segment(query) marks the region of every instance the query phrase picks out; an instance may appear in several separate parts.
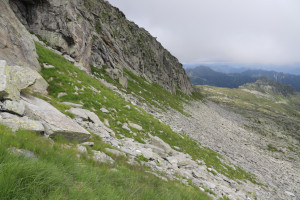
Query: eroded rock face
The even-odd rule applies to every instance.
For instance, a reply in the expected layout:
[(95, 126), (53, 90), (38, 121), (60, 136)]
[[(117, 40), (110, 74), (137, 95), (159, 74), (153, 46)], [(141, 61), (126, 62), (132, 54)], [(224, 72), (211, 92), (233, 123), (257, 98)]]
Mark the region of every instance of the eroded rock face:
[(190, 94), (192, 90), (190, 82), (182, 66), (175, 57), (170, 54), (160, 43), (145, 30), (139, 27), (134, 23), (127, 20), (124, 14), (104, 0), (97, 0), (85, 1), (75, 0), (71, 1), (65, 0), (45, 0), (41, 1), (33, 0), (29, 1), (19, 0), (10, 0), (11, 6), (22, 23), (27, 27), (29, 31), (37, 35), (44, 40), (52, 47), (60, 51), (64, 54), (68, 54), (75, 62), (75, 66), (84, 69), (89, 69), (90, 64), (101, 69), (104, 65), (109, 67), (108, 71), (110, 76), (116, 79), (121, 78), (122, 85), (126, 86), (126, 81), (122, 80), (122, 76), (124, 68), (128, 69), (138, 75), (146, 78), (146, 80), (157, 83), (169, 91), (175, 93), (177, 88), (181, 89), (184, 93)]
[(40, 66), (37, 59), (37, 55), (35, 50), (35, 46), (30, 34), (14, 14), (9, 5), (8, 0), (1, 0), (0, 3), (0, 60), (6, 60), (9, 65), (20, 65), (24, 66), (29, 67), (36, 70), (40, 70)]

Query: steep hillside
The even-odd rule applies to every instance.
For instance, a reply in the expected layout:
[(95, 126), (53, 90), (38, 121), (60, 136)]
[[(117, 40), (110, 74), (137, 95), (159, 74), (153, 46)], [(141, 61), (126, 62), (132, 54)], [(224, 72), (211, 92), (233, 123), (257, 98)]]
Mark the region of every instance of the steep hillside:
[[(230, 163), (223, 160), (222, 156), (184, 135), (173, 132), (169, 127), (146, 112), (156, 115), (160, 114), (176, 100), (178, 105), (192, 98), (185, 95), (181, 96), (155, 92), (164, 88), (127, 72), (130, 77), (127, 91), (113, 79), (107, 76), (104, 71), (95, 70), (93, 77), (78, 69), (64, 58), (39, 44), (36, 44), (40, 62), (42, 66), (41, 74), (49, 84), (48, 95), (37, 93), (34, 89), (35, 78), (32, 70), (11, 79), (11, 71), (14, 67), (1, 62), (1, 67), (7, 68), (7, 83), (1, 92), (0, 123), (10, 127), (14, 131), (25, 129), (30, 131), (19, 131), (15, 138), (8, 142), (14, 133), (8, 129), (3, 128), (1, 135), (3, 158), (0, 165), (5, 166), (6, 174), (13, 174), (6, 166), (13, 165), (16, 169), (25, 172), (12, 179), (0, 175), (0, 181), (11, 183), (20, 187), (9, 186), (8, 190), (16, 192), (12, 193), (6, 191), (4, 185), (0, 185), (1, 195), (8, 199), (34, 195), (38, 198), (49, 199), (82, 199), (97, 198), (102, 199), (119, 198), (121, 193), (123, 198), (128, 199), (154, 198), (159, 199), (199, 199), (222, 198), (225, 194), (232, 197), (246, 197), (248, 189), (238, 193), (226, 182), (230, 180), (234, 183), (241, 181), (240, 185), (245, 185), (252, 190), (258, 183), (253, 175)], [(92, 174), (105, 173), (108, 179), (100, 180)], [(154, 107), (147, 97), (148, 92), (152, 93), (152, 99), (160, 108)], [(56, 142), (51, 146), (51, 140), (43, 139), (35, 136), (34, 131)], [(123, 178), (134, 176), (133, 182), (125, 182)], [(30, 177), (38, 177), (34, 186)], [(210, 187), (217, 183), (223, 186), (220, 188)], [(25, 180), (30, 185), (24, 185), (18, 180)], [(25, 165), (19, 165), (25, 155)], [(62, 176), (67, 179), (56, 179), (56, 176)], [(82, 194), (77, 196), (77, 186)], [(140, 173), (149, 174), (142, 178)], [(100, 192), (107, 189), (107, 184), (110, 189), (105, 192)], [(41, 191), (34, 194), (35, 188)], [(142, 88), (138, 88), (145, 84), (149, 86)], [(187, 114), (176, 108), (181, 114)], [(169, 190), (165, 194), (161, 194), (164, 190)], [(135, 95), (135, 87), (139, 92)], [(33, 169), (33, 161), (37, 163)], [(25, 142), (29, 137), (31, 142)], [(20, 158), (14, 154), (21, 154)], [(163, 180), (158, 181), (155, 176)], [(140, 184), (144, 180), (147, 184)], [(190, 186), (183, 186), (180, 182)], [(65, 163), (62, 167), (59, 162)], [(215, 176), (222, 177), (216, 180)], [(45, 190), (48, 185), (51, 189)], [(155, 190), (158, 185), (161, 189)], [(65, 153), (58, 156), (61, 151)], [(49, 173), (44, 175), (46, 169)], [(115, 83), (115, 86), (107, 82)], [(19, 84), (25, 87), (19, 88)], [(19, 93), (13, 93), (17, 89)], [(42, 167), (48, 164), (48, 168)], [(58, 187), (65, 190), (57, 190)], [(106, 184), (102, 185), (103, 180)], [(31, 160), (33, 158), (39, 161)]]
[(9, 0), (10, 4), (17, 16), (29, 31), (44, 41), (49, 45), (63, 53), (79, 67), (90, 71), (90, 67), (93, 66), (100, 69), (104, 66), (108, 66), (107, 73), (112, 77), (116, 79), (122, 79), (124, 69), (128, 69), (141, 76), (162, 86), (167, 90), (174, 94), (178, 88), (187, 94), (191, 94), (192, 89), (191, 85), (181, 65), (176, 58), (169, 53), (160, 43), (145, 30), (139, 27), (134, 23), (127, 20), (122, 12), (112, 6), (107, 2), (103, 0), (91, 0), (87, 1), (77, 0), (73, 1), (63, 0), (64, 1), (50, 0), (43, 1), (37, 0), (28, 1), (22, 0)]
[(0, 4), (0, 22), (3, 26), (0, 33), (0, 200), (23, 199), (163, 199), (213, 199), (218, 200), (295, 199), (300, 198), (299, 117), (299, 94), (288, 86), (263, 79), (236, 89), (229, 89), (206, 86), (197, 86), (193, 88), (178, 61), (147, 32), (126, 19), (123, 13), (103, 0), (74, 1), (60, 0), (2, 0)]
[(37, 60), (37, 55), (35, 51), (35, 48), (33, 40), (32, 41), (31, 36), (26, 29), (22, 24), (16, 17), (13, 11), (11, 10), (7, 0), (1, 0), (0, 3), (0, 45), (0, 59), (5, 60), (11, 65), (20, 65), (28, 67), (39, 70), (41, 69)]

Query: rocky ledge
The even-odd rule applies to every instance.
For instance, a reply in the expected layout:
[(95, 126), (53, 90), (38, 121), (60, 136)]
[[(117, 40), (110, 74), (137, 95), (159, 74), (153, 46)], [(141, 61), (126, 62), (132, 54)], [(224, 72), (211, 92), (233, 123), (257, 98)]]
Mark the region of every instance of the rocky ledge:
[(35, 131), (43, 134), (48, 137), (62, 136), (70, 140), (75, 140), (81, 142), (87, 141), (90, 135), (90, 133), (67, 116), (62, 113), (47, 102), (41, 99), (26, 94), (26, 90), (30, 90), (38, 93), (45, 94), (48, 83), (42, 78), (38, 72), (26, 67), (14, 66), (10, 66), (6, 64), (6, 61), (0, 59), (0, 123), (5, 125), (11, 128), (15, 131), (22, 129)]

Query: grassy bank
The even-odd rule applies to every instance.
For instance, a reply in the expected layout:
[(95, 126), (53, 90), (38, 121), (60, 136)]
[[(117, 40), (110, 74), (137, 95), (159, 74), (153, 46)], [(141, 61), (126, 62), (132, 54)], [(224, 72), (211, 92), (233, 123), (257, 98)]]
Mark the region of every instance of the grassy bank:
[[(192, 187), (189, 187), (179, 183), (170, 181), (168, 182), (163, 181), (152, 175), (144, 172), (145, 168), (127, 165), (124, 159), (119, 159), (115, 158), (116, 162), (112, 165), (106, 164), (100, 164), (88, 158), (88, 155), (81, 155), (81, 158), (77, 158), (75, 148), (76, 144), (67, 144), (68, 148), (63, 140), (53, 143), (49, 140), (41, 137), (35, 133), (27, 131), (20, 131), (14, 133), (4, 126), (0, 125), (0, 194), (1, 200), (22, 199), (56, 199), (79, 199), (83, 200), (100, 199), (190, 199), (201, 199), (206, 200), (210, 199), (207, 195)], [(28, 159), (23, 156), (10, 153), (7, 149), (11, 147), (15, 147), (30, 150), (39, 158), (37, 159)]]

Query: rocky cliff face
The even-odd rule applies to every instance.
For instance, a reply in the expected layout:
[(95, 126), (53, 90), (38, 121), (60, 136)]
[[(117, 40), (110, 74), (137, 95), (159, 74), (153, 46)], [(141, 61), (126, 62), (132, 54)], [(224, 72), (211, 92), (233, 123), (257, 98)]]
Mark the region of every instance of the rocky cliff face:
[(144, 29), (140, 28), (134, 23), (127, 20), (124, 14), (103, 0), (94, 0), (88, 1), (76, 0), (72, 1), (64, 0), (10, 0), (10, 4), (19, 19), (29, 31), (42, 39), (49, 45), (74, 59), (78, 67), (89, 70), (91, 65), (100, 68), (108, 66), (108, 74), (116, 79), (122, 78), (124, 68), (128, 69), (145, 78), (162, 86), (169, 91), (175, 93), (177, 88), (188, 94), (193, 90), (186, 74), (178, 60), (162, 47), (162, 45)]
[(20, 65), (29, 67), (33, 69), (39, 70), (40, 68), (39, 64), (37, 60), (37, 55), (35, 51), (35, 47), (31, 36), (24, 26), (23, 26), (15, 16), (14, 12), (11, 10), (7, 0), (1, 0), (0, 3), (0, 60), (5, 60), (11, 65)]

